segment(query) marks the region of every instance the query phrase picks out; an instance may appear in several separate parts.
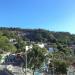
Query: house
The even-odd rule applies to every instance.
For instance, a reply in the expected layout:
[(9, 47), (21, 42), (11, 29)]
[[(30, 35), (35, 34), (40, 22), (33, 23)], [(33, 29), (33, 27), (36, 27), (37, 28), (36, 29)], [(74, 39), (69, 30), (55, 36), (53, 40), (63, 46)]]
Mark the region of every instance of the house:
[(7, 56), (6, 56), (4, 64), (9, 65), (18, 66), (22, 66), (24, 63), (24, 61), (21, 55), (19, 54), (11, 54)]
[(14, 44), (18, 43), (16, 41), (16, 39), (13, 39), (13, 38), (9, 40), (10, 43)]
[(28, 49), (32, 49), (33, 47), (32, 43), (31, 45), (28, 46)]
[(75, 64), (73, 64), (71, 65), (67, 68), (67, 75), (75, 75)]
[(11, 39), (8, 41), (12, 42), (16, 41), (16, 39)]
[(1, 64), (5, 62), (6, 56), (10, 55), (11, 53), (9, 51), (8, 53), (2, 54), (1, 55), (2, 57), (0, 62)]
[(75, 45), (70, 45), (69, 48), (72, 49), (72, 54), (75, 55)]
[(37, 43), (39, 44), (35, 44), (41, 48), (44, 48), (45, 46), (45, 44), (43, 43)]
[(55, 51), (54, 50), (54, 48), (53, 47), (49, 47), (48, 51), (51, 52)]

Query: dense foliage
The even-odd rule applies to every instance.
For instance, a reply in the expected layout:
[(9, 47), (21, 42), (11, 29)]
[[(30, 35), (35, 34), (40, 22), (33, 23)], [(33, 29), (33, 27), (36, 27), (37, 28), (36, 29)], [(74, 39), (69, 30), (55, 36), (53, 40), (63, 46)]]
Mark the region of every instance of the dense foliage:
[(13, 52), (15, 52), (17, 50), (15, 46), (9, 42), (9, 39), (5, 36), (0, 36), (0, 50), (8, 51)]
[[(55, 43), (56, 44), (58, 49), (61, 50), (65, 51), (65, 49), (63, 49), (63, 46), (67, 46), (70, 45), (75, 44), (75, 35), (73, 35), (67, 32), (52, 32), (47, 30), (41, 29), (27, 29), (13, 28), (5, 28), (1, 27), (0, 30), (0, 48), (5, 50), (5, 49), (9, 50), (10, 49), (16, 50), (16, 47), (19, 51), (24, 50), (25, 46), (24, 48), (25, 44), (24, 41), (29, 41), (38, 42), (51, 43)], [(13, 45), (9, 43), (10, 38), (11, 39), (16, 39), (17, 44)]]

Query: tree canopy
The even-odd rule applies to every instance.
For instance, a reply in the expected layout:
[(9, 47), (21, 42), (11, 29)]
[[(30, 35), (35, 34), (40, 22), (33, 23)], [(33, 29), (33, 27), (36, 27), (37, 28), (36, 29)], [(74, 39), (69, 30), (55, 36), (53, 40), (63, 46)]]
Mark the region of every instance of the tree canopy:
[(0, 36), (0, 49), (6, 51), (7, 52), (11, 51), (9, 52), (15, 52), (17, 50), (15, 46), (9, 42), (9, 39), (5, 36)]

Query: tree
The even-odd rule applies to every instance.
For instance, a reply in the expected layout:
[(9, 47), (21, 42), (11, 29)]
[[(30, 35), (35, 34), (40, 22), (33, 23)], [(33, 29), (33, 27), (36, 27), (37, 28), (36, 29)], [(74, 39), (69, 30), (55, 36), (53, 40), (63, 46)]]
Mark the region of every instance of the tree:
[(22, 38), (17, 38), (17, 44), (15, 45), (17, 49), (17, 52), (24, 52), (26, 44), (25, 41), (22, 40)]
[(54, 61), (55, 72), (59, 74), (66, 74), (67, 72), (67, 64), (63, 61)]
[(68, 65), (65, 61), (57, 60), (52, 60), (50, 64), (49, 65), (49, 69), (52, 73), (54, 70), (54, 73), (58, 75), (62, 74), (66, 74), (67, 73), (67, 69)]
[(49, 57), (53, 60), (52, 61), (49, 65), (49, 69), (53, 69), (51, 68), (54, 67), (56, 73), (61, 74), (66, 74), (67, 70), (67, 67), (73, 63), (74, 61), (74, 59), (72, 55), (71, 50), (70, 48), (65, 47), (63, 48), (62, 49), (62, 50), (55, 52), (54, 51), (51, 55), (50, 53), (48, 57)]
[(9, 42), (9, 39), (5, 36), (0, 36), (0, 49), (7, 52), (15, 52), (17, 50), (15, 46)]
[(34, 46), (30, 52), (28, 54), (28, 59), (29, 65), (28, 63), (29, 68), (33, 69), (35, 72), (35, 69), (39, 69), (42, 64), (43, 63), (45, 58), (45, 53), (48, 51), (44, 48), (41, 48), (37, 46)]

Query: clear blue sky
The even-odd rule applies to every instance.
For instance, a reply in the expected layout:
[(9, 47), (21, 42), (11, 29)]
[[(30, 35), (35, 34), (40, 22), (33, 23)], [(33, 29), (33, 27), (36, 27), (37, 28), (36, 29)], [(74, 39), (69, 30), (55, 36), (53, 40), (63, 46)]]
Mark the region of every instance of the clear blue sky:
[(29, 28), (42, 28), (47, 29), (53, 31), (67, 31), (73, 33), (75, 33), (75, 0), (0, 0), (0, 27), (14, 27)]

